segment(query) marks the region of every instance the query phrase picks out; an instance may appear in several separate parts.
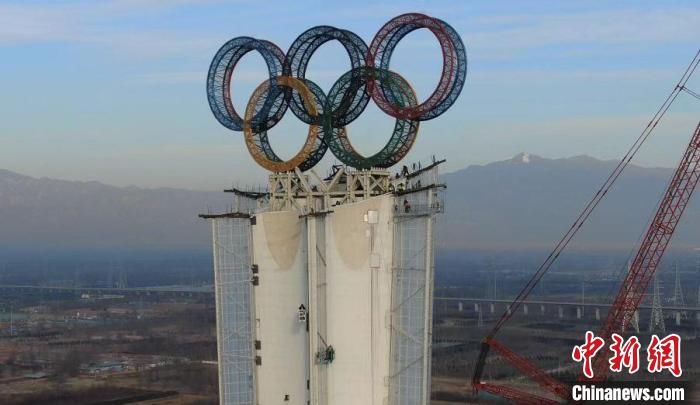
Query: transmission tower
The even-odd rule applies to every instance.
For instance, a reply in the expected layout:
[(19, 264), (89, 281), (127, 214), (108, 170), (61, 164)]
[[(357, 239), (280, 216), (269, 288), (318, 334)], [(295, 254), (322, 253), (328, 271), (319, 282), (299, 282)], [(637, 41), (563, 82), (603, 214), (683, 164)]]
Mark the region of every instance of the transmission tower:
[[(678, 263), (677, 262), (674, 264), (675, 270), (675, 281), (674, 294), (671, 300), (674, 306), (679, 307), (685, 307), (684, 297), (681, 283)], [(687, 313), (682, 310), (681, 315), (684, 319), (687, 318)]]
[(114, 265), (112, 264), (110, 264), (109, 269), (109, 273), (107, 273), (107, 288), (114, 288)]
[(119, 289), (126, 289), (128, 285), (126, 272), (125, 271), (123, 267), (120, 267), (117, 278), (115, 287)]
[(13, 336), (14, 336), (15, 332), (14, 328), (13, 311), (13, 307), (11, 303), (10, 306), (10, 335)]
[(653, 296), (653, 301), (650, 320), (649, 333), (653, 332), (658, 327), (665, 335), (666, 330), (664, 321), (660, 295), (660, 288), (659, 283), (657, 277), (654, 277)]
[(478, 309), (478, 314), (477, 327), (479, 328), (483, 328), (484, 324), (483, 319), (483, 312), (481, 304), (479, 304)]
[(494, 300), (498, 299), (497, 292), (497, 274), (495, 270), (493, 272), (494, 277), (493, 280), (493, 298)]
[(584, 317), (585, 315), (585, 281), (584, 279), (581, 283), (581, 317)]
[(699, 282), (698, 289), (698, 294), (696, 304), (696, 306), (700, 307), (700, 248), (696, 248), (695, 251), (697, 252), (696, 267), (697, 273), (697, 277)]
[(641, 333), (640, 332), (639, 321), (639, 312), (637, 311), (635, 311), (631, 319), (631, 324), (637, 334)]

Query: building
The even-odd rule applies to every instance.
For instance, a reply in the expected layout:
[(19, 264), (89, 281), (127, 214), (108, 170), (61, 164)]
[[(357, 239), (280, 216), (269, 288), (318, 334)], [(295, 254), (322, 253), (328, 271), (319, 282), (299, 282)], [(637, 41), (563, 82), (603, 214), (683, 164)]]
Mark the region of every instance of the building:
[(394, 176), (383, 168), (357, 171), (337, 166), (329, 177), (322, 179), (313, 171), (270, 174), (267, 193), (234, 190), (235, 208), (232, 212), (201, 216), (210, 220), (212, 227), (215, 278), (220, 402), (227, 405), (267, 405), (284, 403), (322, 405), (390, 404), (395, 405), (428, 404), (430, 399), (431, 337), (434, 260), (433, 249), (433, 226), (436, 214), (443, 211), (442, 186), (438, 180), (438, 161), (424, 168)]

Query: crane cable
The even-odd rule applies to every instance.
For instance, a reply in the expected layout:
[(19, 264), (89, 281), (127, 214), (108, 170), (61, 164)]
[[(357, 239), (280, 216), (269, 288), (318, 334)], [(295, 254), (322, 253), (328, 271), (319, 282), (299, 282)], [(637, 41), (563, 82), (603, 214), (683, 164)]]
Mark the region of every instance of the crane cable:
[(695, 56), (678, 83), (637, 139), (607, 179), (572, 225), (547, 258), (538, 269), (534, 275), (514, 300), (515, 307), (511, 306), (510, 315), (507, 310), (494, 328), (492, 335), (516, 312), (521, 303), (530, 293), (542, 277), (549, 269), (583, 225), (641, 148), (680, 93), (700, 63), (700, 49)]
[[(507, 321), (516, 313), (522, 303), (529, 295), (541, 279), (545, 275), (586, 221), (629, 164), (657, 126), (665, 114), (682, 91), (689, 91), (685, 86), (700, 63), (700, 48), (676, 85), (636, 140), (574, 222), (542, 264), (538, 268), (536, 272), (515, 298), (513, 302), (504, 313), (487, 336), (486, 341), (492, 339), (503, 325)], [(484, 344), (475, 369), (474, 381), (479, 381), (488, 349), (488, 344)]]
[(697, 99), (700, 100), (700, 94), (699, 94), (684, 86), (682, 86), (682, 90), (686, 92)]

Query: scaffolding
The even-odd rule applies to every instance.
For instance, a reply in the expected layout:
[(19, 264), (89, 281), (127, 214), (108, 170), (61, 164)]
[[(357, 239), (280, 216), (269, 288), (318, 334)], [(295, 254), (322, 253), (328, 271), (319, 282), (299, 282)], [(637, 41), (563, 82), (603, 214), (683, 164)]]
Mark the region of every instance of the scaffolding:
[(226, 405), (255, 405), (255, 379), (254, 375), (255, 359), (255, 352), (253, 331), (252, 282), (253, 277), (250, 258), (250, 217), (246, 214), (224, 214), (215, 218), (211, 218), (214, 250), (214, 262), (217, 332), (217, 342), (219, 369), (219, 389), (220, 403)]
[(256, 188), (241, 189), (234, 186), (230, 189), (225, 189), (224, 192), (234, 194), (233, 203), (227, 208), (227, 212), (232, 213), (242, 213), (252, 215), (263, 207), (268, 205), (269, 197), (269, 193), (266, 189)]
[[(442, 211), (444, 206), (438, 197), (439, 186), (435, 183), (409, 183), (408, 187), (413, 189), (398, 193), (395, 199), (393, 264), (391, 325), (392, 331), (390, 354), (389, 404), (397, 405), (428, 404), (430, 397), (432, 330), (432, 304), (434, 273), (433, 234), (434, 215)], [(437, 168), (424, 175), (437, 178)]]

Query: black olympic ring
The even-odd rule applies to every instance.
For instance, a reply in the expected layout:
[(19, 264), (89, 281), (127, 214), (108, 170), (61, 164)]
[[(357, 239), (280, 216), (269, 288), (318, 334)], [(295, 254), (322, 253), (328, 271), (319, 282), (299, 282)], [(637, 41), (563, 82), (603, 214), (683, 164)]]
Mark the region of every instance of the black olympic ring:
[[(207, 80), (207, 94), (210, 107), (217, 120), (232, 131), (244, 131), (246, 144), (255, 161), (263, 167), (274, 172), (284, 172), (298, 168), (303, 171), (310, 169), (320, 161), (328, 149), (344, 164), (360, 169), (375, 167), (388, 168), (405, 157), (416, 139), (420, 122), (436, 118), (452, 106), (463, 89), (467, 71), (467, 60), (465, 47), (457, 32), (444, 21), (421, 14), (409, 13), (393, 18), (382, 27), (368, 46), (360, 37), (349, 31), (328, 26), (316, 26), (302, 33), (292, 44), (286, 54), (272, 42), (246, 37), (238, 37), (229, 41), (220, 48), (211, 63)], [(411, 32), (422, 28), (430, 30), (438, 40), (443, 54), (443, 69), (437, 87), (425, 101), (419, 103), (413, 89), (404, 78), (389, 69), (392, 55), (399, 41)], [(361, 156), (351, 145), (345, 127), (359, 117), (372, 99), (382, 111), (396, 119), (394, 130), (387, 144), (377, 153), (368, 157)], [(309, 62), (315, 51), (325, 43), (334, 40), (340, 42), (349, 56), (351, 69), (340, 77), (326, 95), (320, 87), (305, 77)], [(255, 90), (242, 117), (236, 111), (231, 100), (230, 85), (234, 68), (243, 56), (254, 50), (262, 56), (267, 66), (269, 78)], [(303, 122), (310, 126), (308, 138), (301, 150), (290, 160), (284, 161), (274, 154), (266, 132), (281, 120), (288, 108)]]

